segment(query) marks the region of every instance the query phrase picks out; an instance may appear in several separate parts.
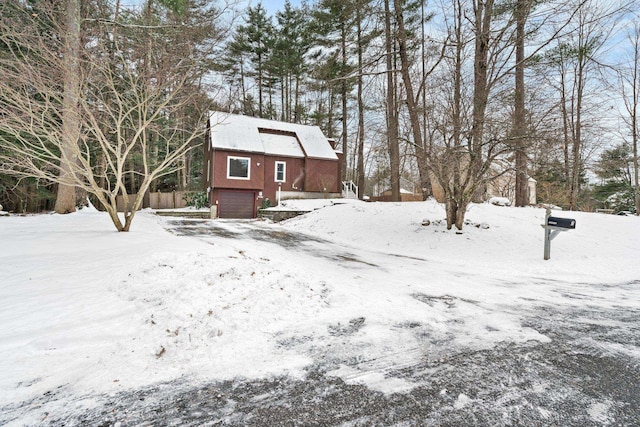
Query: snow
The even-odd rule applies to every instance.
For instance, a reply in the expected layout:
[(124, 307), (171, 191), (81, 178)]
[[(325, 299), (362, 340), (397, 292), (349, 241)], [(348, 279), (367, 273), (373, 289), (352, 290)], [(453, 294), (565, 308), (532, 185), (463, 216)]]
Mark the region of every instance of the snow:
[(491, 204), (499, 206), (511, 206), (511, 202), (508, 198), (504, 197), (500, 197), (494, 196), (496, 197), (492, 197), (487, 201)]
[(279, 205), (270, 208), (266, 208), (266, 210), (286, 211), (299, 211), (306, 212), (323, 208), (339, 204), (359, 203), (359, 201), (352, 199), (287, 199), (281, 201)]
[[(54, 413), (69, 410), (69, 400), (82, 409), (96, 407), (98, 396), (183, 378), (196, 382), (242, 378), (304, 377), (307, 368), (321, 357), (329, 362), (329, 375), (385, 393), (405, 393), (420, 384), (393, 374), (396, 370), (429, 360), (441, 360), (462, 351), (492, 348), (502, 343), (550, 342), (550, 337), (523, 322), (523, 316), (539, 305), (637, 309), (640, 248), (640, 217), (554, 211), (555, 216), (576, 218), (577, 228), (560, 234), (552, 243), (551, 260), (543, 261), (544, 209), (471, 205), (463, 232), (446, 229), (443, 207), (435, 202), (381, 203), (287, 200), (287, 206), (312, 212), (279, 224), (256, 221), (211, 221), (220, 230), (237, 238), (224, 238), (209, 231), (199, 236), (179, 235), (171, 219), (157, 217), (147, 210), (137, 214), (130, 233), (116, 233), (106, 215), (89, 208), (70, 215), (8, 216), (0, 220), (0, 408), (11, 408), (14, 425), (38, 424), (43, 412)], [(633, 343), (617, 344), (594, 338), (590, 346), (604, 353), (622, 354), (640, 363), (640, 351)], [(249, 237), (257, 231), (269, 236), (303, 233), (303, 240), (280, 244)], [(595, 402), (588, 411), (595, 423), (606, 418), (608, 405)], [(454, 396), (456, 409), (474, 404), (471, 396), (461, 393)], [(43, 406), (33, 400), (48, 393), (57, 395)], [(426, 332), (417, 336), (411, 329), (417, 324)]]
[[(576, 229), (562, 233), (551, 245), (551, 260), (545, 262), (542, 257), (544, 232), (541, 226), (544, 222), (545, 209), (497, 207), (486, 204), (471, 205), (466, 216), (467, 223), (462, 234), (446, 230), (444, 207), (433, 202), (417, 203), (404, 203), (341, 204), (333, 207), (329, 216), (324, 211), (316, 211), (288, 222), (291, 228), (328, 236), (337, 241), (373, 250), (423, 258), (461, 268), (460, 275), (480, 273), (500, 277), (544, 277), (582, 283), (605, 283), (630, 281), (638, 279), (638, 269), (633, 260), (640, 253), (639, 236), (640, 218), (632, 216), (621, 222), (616, 216), (578, 212), (553, 212), (554, 216), (577, 219)], [(432, 225), (422, 226), (424, 219), (429, 219)]]
[(277, 156), (284, 156), (300, 158), (304, 158), (304, 154), (296, 137), (291, 135), (273, 134), (262, 132), (260, 132), (259, 135), (264, 147), (265, 154)]

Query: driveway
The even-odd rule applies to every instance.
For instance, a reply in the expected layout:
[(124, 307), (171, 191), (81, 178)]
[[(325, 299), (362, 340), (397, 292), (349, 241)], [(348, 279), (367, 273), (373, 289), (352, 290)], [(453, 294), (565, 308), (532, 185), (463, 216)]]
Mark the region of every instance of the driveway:
[[(450, 320), (446, 330), (436, 330), (426, 322), (392, 325), (401, 333), (410, 333), (417, 345), (390, 349), (387, 353), (371, 352), (361, 344), (361, 333), (374, 320), (360, 314), (328, 326), (322, 338), (293, 331), (278, 338), (280, 346), (311, 356), (313, 360), (304, 378), (279, 377), (260, 380), (239, 380), (211, 383), (194, 387), (188, 379), (175, 381), (150, 388), (101, 397), (95, 409), (63, 419), (47, 419), (43, 425), (214, 425), (237, 426), (308, 425), (380, 426), (445, 425), (556, 425), (569, 426), (638, 425), (640, 418), (640, 367), (637, 350), (640, 346), (640, 310), (631, 306), (597, 305), (590, 295), (607, 292), (614, 284), (582, 285), (544, 282), (540, 288), (562, 293), (576, 304), (555, 305), (544, 299), (487, 303), (458, 297), (454, 294), (437, 296), (414, 291), (410, 296), (423, 304), (425, 310), (464, 312), (465, 306), (478, 305), (492, 312), (518, 315), (523, 327), (537, 331), (548, 339), (466, 345), (460, 343), (454, 330), (473, 327), (473, 319)], [(401, 264), (396, 254), (368, 252), (256, 221), (166, 220), (167, 229), (178, 235), (194, 237), (215, 244), (223, 239), (230, 242), (253, 241), (279, 248), (292, 257), (312, 257), (335, 264), (339, 274), (358, 274), (365, 280), (408, 280), (417, 271), (428, 272), (430, 261), (419, 257), (403, 257)], [(617, 288), (635, 295), (640, 282), (615, 284)], [(383, 391), (371, 386), (377, 380), (386, 384)], [(524, 284), (497, 283), (506, 289)]]

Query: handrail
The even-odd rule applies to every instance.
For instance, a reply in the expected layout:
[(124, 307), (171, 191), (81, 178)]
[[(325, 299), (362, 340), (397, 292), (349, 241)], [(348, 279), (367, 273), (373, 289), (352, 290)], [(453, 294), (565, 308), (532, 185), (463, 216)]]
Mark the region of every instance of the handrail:
[(354, 194), (356, 199), (359, 198), (359, 189), (357, 185), (352, 181), (344, 181), (342, 182), (343, 186), (343, 197), (348, 198), (349, 198), (350, 193)]

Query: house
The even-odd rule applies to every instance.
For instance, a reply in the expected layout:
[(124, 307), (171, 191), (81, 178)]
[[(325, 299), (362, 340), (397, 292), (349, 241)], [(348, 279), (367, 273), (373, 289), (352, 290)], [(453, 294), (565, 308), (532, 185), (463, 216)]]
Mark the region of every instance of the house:
[[(513, 205), (515, 202), (515, 172), (511, 170), (499, 176), (488, 184), (487, 189), (487, 198), (496, 197), (503, 197), (509, 199)], [(537, 202), (537, 196), (536, 192), (537, 186), (537, 182), (533, 177), (528, 177), (527, 182), (527, 199), (529, 205), (535, 205)]]
[[(400, 188), (400, 200), (398, 201), (404, 202), (423, 201), (423, 197), (422, 194), (417, 194), (404, 188)], [(384, 190), (379, 196), (371, 198), (374, 201), (391, 202), (393, 198), (391, 189)]]
[[(488, 181), (485, 190), (484, 199), (488, 200), (493, 197), (502, 197), (507, 199), (513, 204), (515, 204), (515, 173), (509, 164), (502, 162), (498, 162), (492, 168), (494, 178)], [(433, 197), (440, 203), (445, 203), (445, 195), (444, 190), (432, 173), (431, 177)], [(527, 194), (529, 205), (536, 205), (536, 193), (537, 181), (530, 176), (528, 179), (528, 189)]]
[(294, 124), (219, 112), (212, 112), (209, 117), (204, 154), (204, 183), (211, 205), (217, 209), (217, 216), (221, 218), (254, 218), (262, 205), (275, 205), (281, 200), (295, 198), (317, 198), (340, 197), (341, 183), (340, 175), (342, 156), (317, 126)]

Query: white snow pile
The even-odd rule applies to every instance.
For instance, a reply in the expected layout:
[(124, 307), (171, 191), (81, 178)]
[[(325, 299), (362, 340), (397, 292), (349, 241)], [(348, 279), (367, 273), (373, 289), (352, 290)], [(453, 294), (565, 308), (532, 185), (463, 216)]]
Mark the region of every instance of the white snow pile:
[(498, 206), (511, 206), (511, 202), (508, 198), (504, 197), (500, 197), (494, 196), (496, 197), (492, 197), (487, 201), (491, 204)]
[[(432, 201), (412, 203), (328, 203), (307, 214), (284, 223), (216, 221), (219, 226), (244, 238), (177, 236), (166, 230), (168, 222), (146, 211), (138, 213), (130, 233), (115, 233), (106, 214), (89, 209), (68, 215), (9, 216), (0, 223), (0, 406), (19, 414), (18, 424), (37, 424), (44, 412), (64, 411), (65, 403), (87, 395), (86, 406), (93, 405), (91, 397), (180, 378), (195, 382), (288, 375), (303, 378), (306, 368), (322, 355), (335, 362), (331, 375), (387, 392), (403, 392), (416, 386), (401, 378), (390, 378), (388, 366), (410, 366), (428, 355), (435, 358), (467, 348), (488, 348), (502, 342), (549, 341), (547, 337), (520, 324), (521, 317), (533, 304), (594, 304), (606, 307), (639, 305), (638, 290), (616, 286), (637, 280), (640, 251), (640, 218), (575, 212), (556, 213), (577, 219), (577, 229), (560, 234), (552, 243), (551, 260), (543, 262), (543, 209), (471, 205), (463, 233), (446, 229), (443, 207)], [(316, 237), (288, 244), (248, 238), (246, 233), (252, 226), (278, 234), (293, 231)], [(433, 341), (424, 342), (410, 332), (412, 323), (428, 328)], [(43, 404), (34, 399), (49, 393), (58, 397)], [(353, 365), (343, 361), (350, 359), (375, 361)], [(470, 399), (461, 394), (457, 405), (466, 405)], [(624, 350), (640, 360), (637, 348)]]
[[(638, 279), (638, 268), (635, 257), (640, 253), (640, 218), (636, 216), (622, 217), (593, 213), (553, 211), (551, 215), (577, 219), (576, 229), (561, 233), (551, 244), (551, 260), (543, 261), (543, 246), (545, 209), (535, 208), (514, 208), (498, 207), (487, 204), (473, 204), (469, 207), (462, 234), (456, 234), (456, 228), (447, 231), (443, 206), (431, 201), (421, 203), (363, 203), (334, 205), (331, 209), (315, 211), (287, 222), (287, 227), (316, 234), (343, 243), (375, 251), (413, 256), (440, 262), (459, 269), (458, 274), (474, 274), (498, 277), (535, 276), (585, 283), (616, 283)], [(442, 270), (442, 266), (432, 266), (435, 271)]]

